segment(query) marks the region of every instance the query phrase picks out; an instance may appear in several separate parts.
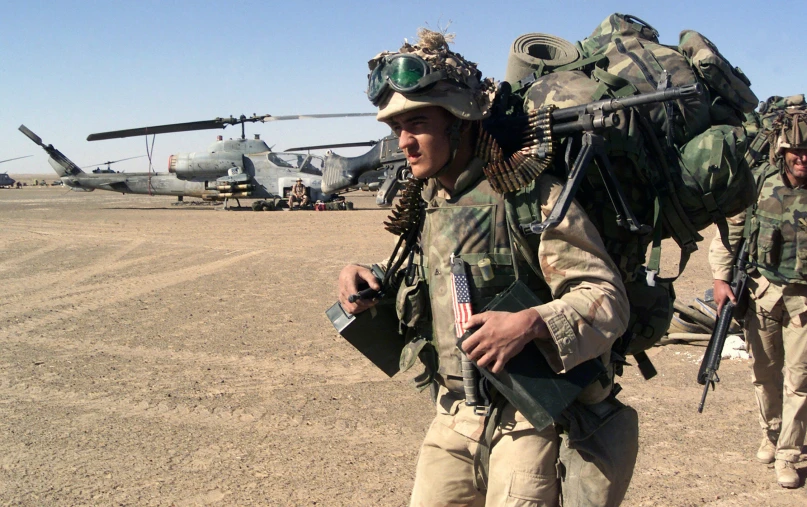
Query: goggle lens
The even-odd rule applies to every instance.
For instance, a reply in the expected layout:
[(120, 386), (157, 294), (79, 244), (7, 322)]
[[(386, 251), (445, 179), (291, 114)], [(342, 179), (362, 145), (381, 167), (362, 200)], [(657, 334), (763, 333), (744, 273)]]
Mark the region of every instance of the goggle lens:
[(404, 91), (416, 87), (421, 79), (426, 75), (427, 69), (423, 61), (419, 59), (409, 58), (396, 58), (387, 65), (385, 73), (390, 82), (394, 88)]
[(417, 56), (407, 55), (397, 55), (381, 62), (371, 73), (369, 80), (367, 95), (374, 105), (389, 84), (397, 92), (407, 92), (417, 90), (421, 81), (429, 72), (426, 62)]

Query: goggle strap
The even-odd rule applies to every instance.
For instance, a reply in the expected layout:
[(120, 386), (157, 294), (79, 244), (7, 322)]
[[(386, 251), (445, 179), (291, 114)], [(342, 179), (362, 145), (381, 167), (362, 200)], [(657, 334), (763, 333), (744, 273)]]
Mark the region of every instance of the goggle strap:
[(426, 75), (418, 81), (417, 86), (418, 89), (427, 87), (439, 81), (447, 78), (447, 72), (444, 70), (440, 70), (438, 71), (434, 71)]

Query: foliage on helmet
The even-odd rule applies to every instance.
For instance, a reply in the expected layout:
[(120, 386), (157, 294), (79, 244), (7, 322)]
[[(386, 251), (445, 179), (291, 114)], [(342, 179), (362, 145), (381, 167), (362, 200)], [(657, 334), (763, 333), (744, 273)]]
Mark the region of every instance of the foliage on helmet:
[[(396, 54), (413, 54), (422, 58), (433, 70), (446, 72), (448, 78), (440, 82), (433, 89), (405, 96), (406, 101), (392, 100), (393, 95), (402, 95), (398, 92), (386, 92), (391, 96), (380, 104), (378, 118), (381, 122), (391, 116), (405, 111), (433, 105), (443, 107), (460, 119), (478, 120), (488, 116), (495, 92), (495, 83), (492, 79), (483, 77), (476, 64), (466, 59), (460, 54), (450, 50), (449, 45), (454, 39), (454, 35), (421, 28), (418, 31), (418, 40), (416, 44), (404, 43), (397, 53), (386, 51), (377, 55), (367, 63), (371, 73), (384, 57)], [(392, 102), (392, 110), (384, 111)]]
[(807, 111), (803, 107), (797, 108), (784, 108), (773, 122), (773, 128), (771, 134), (771, 142), (777, 148), (771, 154), (771, 163), (774, 163), (776, 158), (781, 157), (785, 149), (799, 148), (803, 149), (807, 149)]

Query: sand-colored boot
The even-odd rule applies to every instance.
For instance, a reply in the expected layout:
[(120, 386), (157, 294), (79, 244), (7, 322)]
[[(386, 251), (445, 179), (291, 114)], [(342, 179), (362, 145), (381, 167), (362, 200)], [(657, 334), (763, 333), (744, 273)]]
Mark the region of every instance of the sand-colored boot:
[(778, 459), (775, 462), (775, 470), (778, 484), (782, 487), (787, 488), (798, 488), (800, 481), (799, 476), (792, 463), (786, 460)]
[(757, 452), (756, 457), (761, 463), (768, 464), (773, 463), (775, 459), (776, 444), (773, 442), (767, 437), (763, 437), (761, 444)]

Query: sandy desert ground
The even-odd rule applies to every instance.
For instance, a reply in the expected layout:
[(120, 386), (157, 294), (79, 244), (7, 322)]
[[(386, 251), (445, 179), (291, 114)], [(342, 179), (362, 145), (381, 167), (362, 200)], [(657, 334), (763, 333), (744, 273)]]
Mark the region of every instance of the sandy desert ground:
[[(428, 396), (412, 389), (409, 374), (386, 378), (336, 334), (322, 312), (334, 302), (336, 273), (349, 261), (378, 261), (391, 250), (393, 238), (380, 227), (388, 212), (374, 208), (370, 194), (355, 194), (353, 212), (284, 212), (220, 211), (210, 206), (173, 205), (173, 198), (71, 192), (59, 187), (0, 190), (0, 505), (267, 505), (406, 506), (418, 448), (433, 413)], [(754, 459), (759, 434), (747, 360), (723, 360), (718, 389), (710, 394), (703, 415), (695, 410), (702, 388), (694, 381), (704, 345), (675, 344), (650, 350), (660, 375), (646, 383), (632, 367), (623, 378), (621, 399), (639, 410), (641, 425), (640, 454), (626, 506), (807, 506), (806, 487), (787, 491), (776, 485), (773, 470)], [(676, 286), (681, 299), (688, 302), (711, 284), (703, 245)], [(677, 260), (676, 246), (665, 243), (665, 260)], [(803, 462), (799, 469), (803, 483), (807, 473)], [(673, 273), (670, 261), (662, 274)]]

